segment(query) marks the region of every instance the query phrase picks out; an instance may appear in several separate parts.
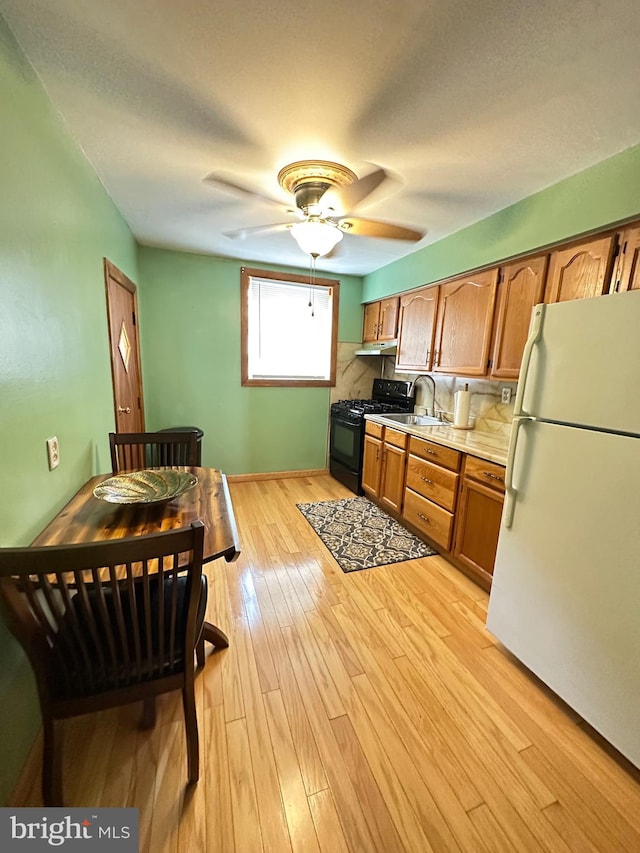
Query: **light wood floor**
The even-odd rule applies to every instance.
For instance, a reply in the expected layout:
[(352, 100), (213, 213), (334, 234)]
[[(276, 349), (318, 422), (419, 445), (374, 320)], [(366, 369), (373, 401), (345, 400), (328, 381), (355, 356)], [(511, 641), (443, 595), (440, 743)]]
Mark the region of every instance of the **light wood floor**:
[[(498, 646), (483, 627), (488, 595), (438, 556), (344, 575), (296, 508), (295, 503), (352, 496), (329, 476), (230, 485), (243, 548), (239, 562), (208, 566), (211, 583), (209, 617), (230, 635), (230, 649), (210, 656), (197, 682), (202, 761), (199, 785), (187, 792), (183, 725), (178, 694), (161, 698), (155, 731), (139, 730), (137, 706), (68, 721), (65, 731), (65, 781), (68, 805), (135, 806), (140, 808), (141, 851), (344, 853), (450, 851), (640, 852), (640, 774), (618, 758), (568, 709)], [(39, 780), (36, 768), (14, 804), (37, 805)]]

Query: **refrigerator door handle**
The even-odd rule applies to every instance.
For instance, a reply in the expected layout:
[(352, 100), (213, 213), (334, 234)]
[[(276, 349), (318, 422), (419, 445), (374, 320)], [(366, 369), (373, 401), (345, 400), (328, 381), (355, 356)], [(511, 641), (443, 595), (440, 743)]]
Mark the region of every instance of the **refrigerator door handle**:
[(514, 485), (513, 480), (513, 475), (519, 431), (523, 424), (536, 420), (531, 417), (516, 417), (513, 421), (512, 430), (507, 459), (506, 463), (505, 484), (505, 501), (503, 515), (503, 524), (508, 530), (512, 525), (517, 495), (517, 490)]
[(514, 406), (514, 416), (519, 416), (528, 414), (523, 410), (523, 403), (526, 384), (533, 348), (540, 338), (545, 313), (546, 305), (541, 303), (535, 306), (532, 310), (531, 321), (529, 331), (529, 335), (524, 348), (520, 370)]

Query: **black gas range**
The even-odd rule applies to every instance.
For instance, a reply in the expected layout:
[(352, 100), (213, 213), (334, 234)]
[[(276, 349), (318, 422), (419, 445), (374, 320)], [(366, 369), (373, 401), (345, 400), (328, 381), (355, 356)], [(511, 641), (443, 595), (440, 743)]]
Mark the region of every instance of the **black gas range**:
[(368, 399), (341, 400), (331, 404), (330, 415), (330, 442), (329, 447), (330, 471), (333, 476), (357, 494), (362, 494), (361, 481), (365, 426), (365, 414), (376, 414), (412, 412), (414, 407), (414, 388), (412, 382), (377, 378), (373, 382), (372, 397)]

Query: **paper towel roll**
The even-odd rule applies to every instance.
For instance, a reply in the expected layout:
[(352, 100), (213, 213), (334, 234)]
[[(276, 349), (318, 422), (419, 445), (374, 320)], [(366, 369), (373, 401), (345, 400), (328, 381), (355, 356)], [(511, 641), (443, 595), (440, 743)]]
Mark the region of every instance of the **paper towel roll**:
[(454, 427), (464, 428), (468, 427), (469, 419), (470, 404), (471, 392), (468, 390), (460, 390), (455, 393), (454, 416)]

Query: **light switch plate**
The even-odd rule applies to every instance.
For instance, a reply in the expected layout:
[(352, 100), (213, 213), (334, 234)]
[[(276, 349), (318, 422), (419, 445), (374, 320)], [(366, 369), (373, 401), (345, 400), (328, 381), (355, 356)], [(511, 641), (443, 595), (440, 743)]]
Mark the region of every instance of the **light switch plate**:
[(49, 469), (52, 470), (58, 466), (60, 461), (59, 447), (57, 435), (47, 439), (47, 452)]

